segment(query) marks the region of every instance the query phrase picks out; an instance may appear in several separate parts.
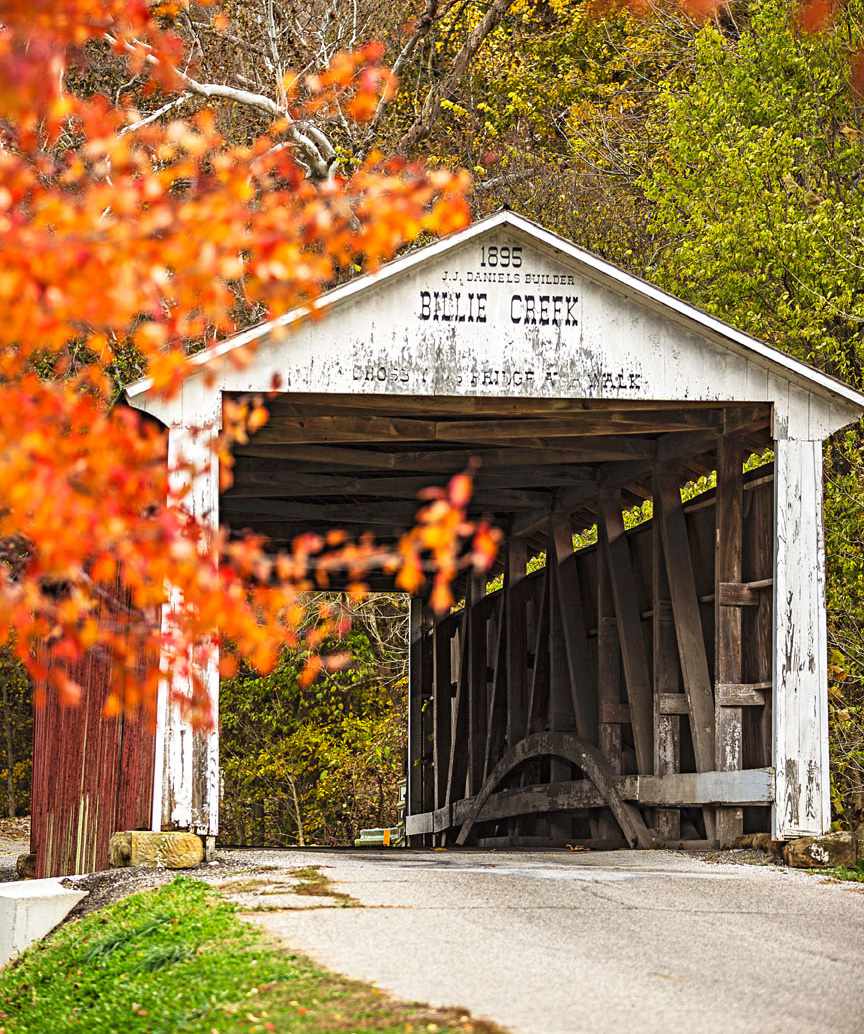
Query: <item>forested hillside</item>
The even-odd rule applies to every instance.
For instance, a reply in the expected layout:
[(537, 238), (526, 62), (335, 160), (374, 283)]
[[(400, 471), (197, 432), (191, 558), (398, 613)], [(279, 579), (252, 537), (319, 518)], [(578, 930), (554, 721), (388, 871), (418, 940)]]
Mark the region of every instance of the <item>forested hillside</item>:
[[(643, 0), (632, 5), (553, 0), (325, 0), (244, 0), (182, 10), (176, 25), (192, 47), (194, 62), (182, 70), (187, 91), (173, 98), (139, 94), (107, 49), (77, 85), (82, 92), (105, 91), (133, 102), (143, 123), (210, 106), (228, 139), (246, 141), (287, 108), (291, 69), (306, 74), (321, 71), (335, 54), (378, 38), (401, 83), (397, 95), (379, 103), (368, 123), (293, 124), (280, 145), (295, 149), (309, 176), (321, 179), (355, 167), (377, 149), (467, 168), (475, 179), (473, 206), (478, 216), (506, 205), (817, 367), (864, 389), (864, 57), (864, 3), (792, 5), (788, 0), (735, 1), (702, 20), (689, 15), (714, 5)], [(285, 837), (332, 841), (352, 835), (358, 823), (384, 820), (375, 794), (390, 802), (401, 763), (392, 717), (399, 700), (392, 668), (361, 622), (354, 636), (355, 666), (298, 700), (294, 662), (289, 657), (268, 680), (239, 677), (226, 686), (223, 709), (226, 791), (255, 803), (280, 779), (289, 814)], [(864, 782), (864, 437), (856, 430), (833, 442), (826, 456), (826, 516), (834, 801), (839, 816), (847, 793)], [(262, 312), (238, 305), (238, 324), (256, 321)], [(251, 719), (259, 708), (267, 714), (265, 734)], [(134, 354), (119, 379), (136, 374)]]

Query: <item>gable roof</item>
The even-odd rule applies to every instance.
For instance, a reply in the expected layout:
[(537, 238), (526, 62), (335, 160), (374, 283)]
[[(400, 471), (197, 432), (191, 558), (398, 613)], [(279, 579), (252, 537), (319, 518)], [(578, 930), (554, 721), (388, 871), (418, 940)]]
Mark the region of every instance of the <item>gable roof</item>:
[[(192, 367), (203, 367), (239, 348), (307, 318), (311, 312), (323, 313), (334, 306), (371, 290), (474, 239), (503, 227), (537, 247), (567, 258), (576, 263), (587, 277), (658, 311), (695, 332), (735, 351), (770, 364), (808, 389), (840, 399), (864, 412), (864, 396), (844, 382), (784, 353), (666, 292), (645, 280), (627, 272), (517, 213), (505, 209), (474, 223), (465, 229), (385, 264), (377, 271), (354, 279), (319, 296), (310, 306), (295, 309), (275, 319), (258, 325), (224, 340), (190, 357), (189, 362)], [(145, 395), (153, 385), (149, 378), (142, 378), (126, 387), (126, 396), (131, 399)]]

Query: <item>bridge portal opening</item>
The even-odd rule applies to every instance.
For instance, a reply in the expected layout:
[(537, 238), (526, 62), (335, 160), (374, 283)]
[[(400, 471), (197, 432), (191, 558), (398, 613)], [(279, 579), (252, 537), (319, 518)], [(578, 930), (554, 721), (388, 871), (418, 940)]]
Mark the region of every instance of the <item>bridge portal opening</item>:
[[(542, 846), (578, 842), (606, 846), (730, 842), (744, 832), (769, 832), (772, 792), (773, 475), (770, 404), (675, 403), (646, 401), (281, 394), (270, 403), (270, 422), (237, 454), (233, 487), (219, 499), (223, 524), (265, 534), (278, 549), (305, 532), (336, 526), (392, 546), (414, 521), (418, 492), (478, 463), (469, 516), (490, 519), (505, 535), (495, 568), (482, 578), (465, 569), (454, 591), (462, 605), (437, 618), (421, 594), (410, 602), (407, 774), (409, 841), (416, 845)], [(372, 590), (393, 588), (388, 575), (374, 575)]]

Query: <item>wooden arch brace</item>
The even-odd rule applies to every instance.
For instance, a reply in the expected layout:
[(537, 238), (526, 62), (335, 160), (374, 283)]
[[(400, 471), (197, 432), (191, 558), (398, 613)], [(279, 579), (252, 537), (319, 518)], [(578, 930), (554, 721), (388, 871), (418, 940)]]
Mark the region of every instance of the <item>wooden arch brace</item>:
[(606, 801), (630, 847), (649, 848), (654, 846), (654, 836), (645, 824), (637, 807), (623, 800), (615, 787), (615, 774), (597, 748), (583, 740), (568, 733), (546, 733), (532, 734), (515, 744), (497, 763), (478, 794), (474, 798), (469, 812), (461, 825), (456, 841), (457, 846), (464, 846), (475, 822), (489, 798), (504, 778), (523, 762), (540, 757), (557, 757), (582, 769)]

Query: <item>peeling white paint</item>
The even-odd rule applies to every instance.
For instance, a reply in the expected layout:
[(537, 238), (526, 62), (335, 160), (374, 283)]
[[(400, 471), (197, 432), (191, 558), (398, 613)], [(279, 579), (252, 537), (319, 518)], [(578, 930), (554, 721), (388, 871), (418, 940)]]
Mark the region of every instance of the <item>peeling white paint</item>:
[[(222, 392), (267, 392), (278, 377), (284, 392), (674, 401), (771, 402), (777, 459), (774, 663), (774, 760), (777, 776), (773, 831), (777, 837), (824, 832), (829, 823), (826, 642), (824, 604), (824, 545), (821, 521), (821, 440), (864, 412), (864, 396), (654, 288), (507, 211), (327, 294), (315, 305), (324, 315), (314, 321), (297, 312), (239, 335), (190, 360), (201, 372), (188, 378), (177, 398), (165, 401), (152, 393), (146, 380), (129, 388), (129, 400), (170, 426), (170, 453), (202, 458), (205, 439), (192, 431), (220, 426)], [(168, 672), (160, 694), (156, 787), (165, 808), (154, 807), (154, 825), (165, 823), (213, 834), (218, 828), (218, 737), (194, 737), (167, 701)], [(188, 490), (188, 506), (214, 524), (218, 519), (218, 473), (215, 460)], [(254, 341), (258, 350), (245, 368), (213, 362)], [(193, 773), (205, 763), (207, 772), (205, 800), (192, 801)], [(740, 741), (721, 745), (729, 767), (741, 753)], [(219, 695), (216, 665), (207, 674), (215, 707)]]

